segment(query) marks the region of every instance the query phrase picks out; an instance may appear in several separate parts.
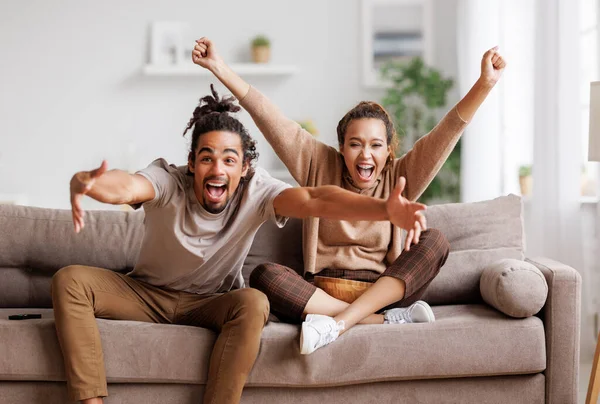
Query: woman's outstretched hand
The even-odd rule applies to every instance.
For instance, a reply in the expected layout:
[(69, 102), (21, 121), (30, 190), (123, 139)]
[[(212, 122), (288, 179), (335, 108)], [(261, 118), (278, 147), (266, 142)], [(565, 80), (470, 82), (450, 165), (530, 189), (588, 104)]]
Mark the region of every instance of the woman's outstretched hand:
[(216, 47), (210, 39), (203, 37), (197, 40), (196, 39), (196, 44), (192, 52), (192, 57), (193, 63), (212, 71), (213, 68), (223, 61), (217, 51)]
[(425, 217), (421, 212), (426, 209), (426, 205), (419, 203), (410, 201), (402, 196), (406, 183), (405, 177), (400, 177), (397, 185), (390, 195), (386, 203), (386, 208), (389, 219), (393, 224), (407, 231), (407, 235), (404, 248), (407, 252), (412, 244), (418, 244), (420, 238), (421, 232), (427, 230), (427, 226)]
[(503, 58), (498, 51), (498, 46), (490, 49), (483, 55), (481, 63), (481, 80), (493, 87), (498, 81), (502, 75), (503, 71), (506, 66), (506, 62)]

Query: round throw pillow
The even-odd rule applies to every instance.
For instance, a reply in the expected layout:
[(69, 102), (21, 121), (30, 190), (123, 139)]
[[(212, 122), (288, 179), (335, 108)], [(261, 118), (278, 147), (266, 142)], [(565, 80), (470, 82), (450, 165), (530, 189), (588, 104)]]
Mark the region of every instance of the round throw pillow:
[(513, 317), (520, 318), (528, 317), (538, 313), (545, 304), (548, 292), (548, 287), (545, 278), (539, 269), (530, 263), (514, 259), (503, 259), (495, 262), (483, 270), (480, 280), (480, 291), (484, 301), (505, 314)]

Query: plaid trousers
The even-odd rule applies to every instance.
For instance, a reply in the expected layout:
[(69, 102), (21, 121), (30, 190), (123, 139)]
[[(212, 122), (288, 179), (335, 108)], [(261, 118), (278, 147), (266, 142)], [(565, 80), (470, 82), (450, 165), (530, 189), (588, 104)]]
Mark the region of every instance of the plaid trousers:
[[(422, 233), (418, 244), (412, 245), (410, 251), (405, 251), (381, 274), (374, 271), (366, 270), (324, 269), (318, 275), (373, 283), (382, 276), (390, 276), (404, 281), (406, 287), (404, 296), (401, 300), (383, 309), (395, 307), (406, 307), (420, 299), (431, 282), (435, 278), (446, 261), (450, 250), (448, 241), (438, 229), (428, 229)], [(317, 289), (313, 282), (314, 274), (306, 274), (304, 278), (292, 269), (275, 263), (264, 263), (254, 269), (250, 276), (250, 287), (260, 290), (268, 297), (272, 312), (282, 321), (293, 323), (301, 323), (304, 310), (309, 300)]]

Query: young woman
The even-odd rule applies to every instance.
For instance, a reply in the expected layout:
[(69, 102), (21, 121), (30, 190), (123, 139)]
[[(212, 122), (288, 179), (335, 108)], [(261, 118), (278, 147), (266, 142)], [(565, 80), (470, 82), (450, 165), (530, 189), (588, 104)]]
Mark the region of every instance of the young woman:
[[(264, 292), (269, 298), (272, 312), (281, 319), (292, 322), (303, 321), (300, 342), (301, 353), (308, 354), (331, 342), (357, 323), (402, 323), (434, 321), (434, 315), (427, 303), (418, 300), (444, 264), (449, 252), (448, 242), (438, 230), (427, 229), (424, 217), (420, 215), (407, 235), (402, 252), (401, 229), (386, 222), (373, 222), (305, 219), (303, 225), (304, 278), (282, 265), (267, 263), (256, 268), (250, 276), (250, 285)], [(214, 44), (207, 38), (197, 39), (192, 58), (195, 63), (211, 71), (239, 100), (300, 186), (335, 185), (364, 195), (387, 199), (399, 183), (403, 188), (402, 196), (414, 202), (431, 182), (456, 144), (466, 126), (501, 76), (506, 64), (496, 47), (484, 53), (481, 63), (481, 75), (468, 93), (438, 124), (431, 132), (419, 140), (409, 152), (400, 158), (394, 158), (395, 129), (390, 117), (383, 107), (374, 102), (361, 102), (340, 119), (337, 129), (339, 151), (318, 141), (295, 122), (287, 118), (267, 98), (232, 71), (219, 55)], [(350, 281), (368, 282), (366, 290), (351, 303), (340, 300), (314, 285), (314, 275), (342, 283)]]

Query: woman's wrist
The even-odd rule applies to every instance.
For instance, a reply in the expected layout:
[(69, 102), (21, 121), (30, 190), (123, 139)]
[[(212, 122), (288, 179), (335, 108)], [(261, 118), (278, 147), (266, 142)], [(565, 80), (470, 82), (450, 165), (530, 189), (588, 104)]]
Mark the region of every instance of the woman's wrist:
[(483, 89), (491, 90), (495, 85), (497, 81), (480, 76), (475, 85)]
[(224, 62), (223, 60), (216, 60), (210, 65), (209, 69), (214, 75), (218, 77), (224, 74), (226, 71), (228, 67)]

